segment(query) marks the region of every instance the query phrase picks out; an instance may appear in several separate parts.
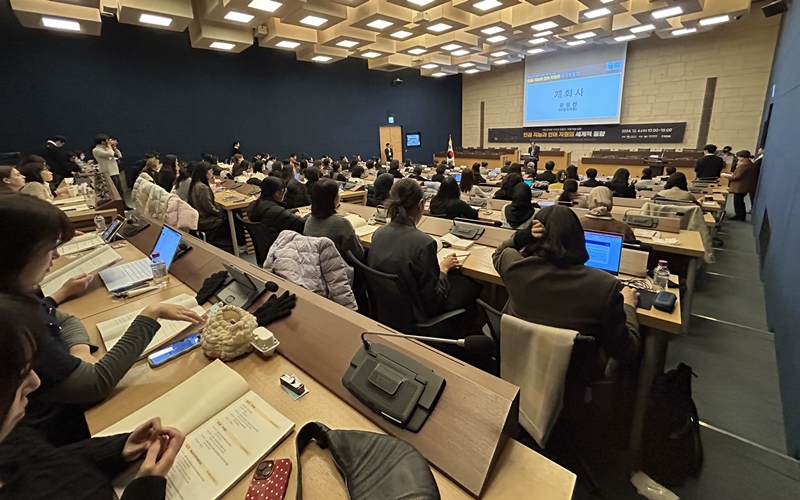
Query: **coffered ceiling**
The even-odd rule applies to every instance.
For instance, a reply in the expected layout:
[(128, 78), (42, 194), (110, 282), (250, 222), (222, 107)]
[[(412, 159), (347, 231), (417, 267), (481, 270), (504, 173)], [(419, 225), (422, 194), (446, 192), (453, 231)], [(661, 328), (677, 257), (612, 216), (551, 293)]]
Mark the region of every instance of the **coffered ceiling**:
[(319, 64), (331, 64), (348, 57), (366, 59), (370, 69), (390, 71), (417, 67), (424, 76), (439, 77), (461, 73), (473, 74), (548, 52), (595, 44), (612, 44), (654, 36), (666, 39), (707, 31), (748, 14), (752, 0), (341, 0), (9, 0), (22, 26), (70, 32), (79, 35), (101, 35), (101, 16), (115, 16), (119, 22), (148, 28), (182, 32), (187, 30), (193, 48), (231, 52), (240, 52), (256, 44), (261, 47), (295, 52), (297, 59)]

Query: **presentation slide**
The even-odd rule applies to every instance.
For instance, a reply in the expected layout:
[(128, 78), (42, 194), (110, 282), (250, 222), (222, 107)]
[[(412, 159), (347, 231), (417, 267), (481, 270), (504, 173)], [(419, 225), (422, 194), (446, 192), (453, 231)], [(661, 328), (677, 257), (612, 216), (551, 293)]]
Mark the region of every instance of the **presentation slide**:
[(560, 50), (537, 57), (526, 57), (524, 113), (522, 126), (588, 125), (595, 124), (619, 124), (624, 77), (627, 42), (605, 46), (594, 45), (581, 49)]

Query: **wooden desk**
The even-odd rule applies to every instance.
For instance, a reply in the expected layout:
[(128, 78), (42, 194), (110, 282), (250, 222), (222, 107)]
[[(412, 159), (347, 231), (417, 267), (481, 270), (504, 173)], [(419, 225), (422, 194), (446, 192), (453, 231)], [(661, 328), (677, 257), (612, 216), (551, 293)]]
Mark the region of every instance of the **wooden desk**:
[[(519, 150), (513, 149), (505, 149), (501, 150), (458, 150), (454, 151), (454, 160), (456, 166), (462, 166), (471, 167), (472, 163), (486, 161), (490, 170), (495, 169), (499, 170), (508, 160), (513, 163), (519, 162), (520, 156)], [(433, 159), (434, 163), (438, 164), (442, 161), (447, 160), (446, 151), (440, 152), (434, 154)]]
[[(632, 176), (637, 176), (644, 168), (648, 166), (645, 159), (635, 158), (605, 158), (585, 157), (580, 159), (579, 166), (579, 172), (584, 175), (588, 168), (594, 168), (598, 171), (598, 175), (607, 176), (613, 176), (617, 169), (621, 168), (625, 168), (629, 170)], [(689, 160), (677, 160), (669, 162), (668, 166), (674, 166), (678, 172), (683, 172), (689, 181), (694, 180), (696, 176), (694, 169), (695, 165), (695, 161)]]

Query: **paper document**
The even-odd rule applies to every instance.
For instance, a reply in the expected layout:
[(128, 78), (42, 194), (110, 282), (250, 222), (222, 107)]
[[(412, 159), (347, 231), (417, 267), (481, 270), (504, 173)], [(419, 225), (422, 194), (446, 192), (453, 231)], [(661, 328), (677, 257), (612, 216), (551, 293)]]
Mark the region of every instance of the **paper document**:
[(444, 241), (450, 244), (453, 249), (460, 250), (466, 250), (470, 248), (474, 243), (474, 241), (460, 238), (448, 233), (441, 237), (440, 236), (440, 240)]
[(105, 245), (47, 275), (40, 284), (42, 292), (45, 296), (50, 296), (71, 278), (83, 274), (93, 274), (122, 260), (122, 257), (113, 249), (109, 246)]
[(74, 212), (87, 211), (92, 209), (85, 204), (79, 205), (65, 205), (57, 206), (64, 212)]
[(656, 236), (657, 236), (658, 232), (654, 230), (640, 229), (634, 229), (634, 235), (637, 237), (648, 238), (652, 238)]
[(462, 265), (471, 252), (467, 251), (453, 250), (452, 248), (444, 248), (437, 253), (437, 259), (439, 263), (443, 262), (448, 255), (455, 254), (460, 266)]
[(58, 253), (61, 255), (68, 255), (81, 252), (93, 248), (103, 245), (105, 242), (100, 236), (95, 233), (88, 233), (74, 238), (68, 243), (58, 247)]
[(344, 219), (349, 221), (354, 228), (357, 236), (361, 237), (375, 232), (379, 226), (377, 225), (368, 225), (367, 221), (360, 216), (355, 214), (350, 214), (344, 217)]
[(85, 204), (85, 196), (76, 196), (74, 197), (56, 199), (52, 200), (52, 203), (57, 206), (69, 205), (80, 204)]

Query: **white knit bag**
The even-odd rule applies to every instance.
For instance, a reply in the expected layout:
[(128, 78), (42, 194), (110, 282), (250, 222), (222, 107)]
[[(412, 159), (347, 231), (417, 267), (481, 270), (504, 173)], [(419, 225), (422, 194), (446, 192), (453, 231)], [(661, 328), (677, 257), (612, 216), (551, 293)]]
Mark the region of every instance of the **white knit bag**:
[(251, 314), (241, 308), (230, 305), (226, 305), (210, 316), (202, 334), (202, 349), (207, 357), (227, 361), (248, 353), (253, 349), (251, 342), (254, 338), (253, 332), (257, 326), (256, 318)]

